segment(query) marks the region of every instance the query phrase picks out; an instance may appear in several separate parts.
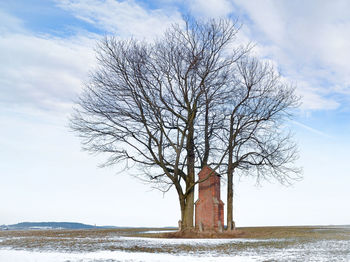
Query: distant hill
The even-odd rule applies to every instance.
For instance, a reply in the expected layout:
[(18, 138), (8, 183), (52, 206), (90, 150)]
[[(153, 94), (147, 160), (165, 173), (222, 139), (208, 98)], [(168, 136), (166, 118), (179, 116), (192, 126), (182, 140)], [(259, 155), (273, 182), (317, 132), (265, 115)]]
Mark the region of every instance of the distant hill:
[(1, 224), (0, 229), (5, 230), (3, 229), (14, 230), (18, 230), (49, 229), (83, 229), (104, 228), (116, 228), (112, 226), (97, 226), (89, 225), (81, 223), (69, 222), (21, 222), (23, 223), (19, 223), (11, 225), (2, 225)]

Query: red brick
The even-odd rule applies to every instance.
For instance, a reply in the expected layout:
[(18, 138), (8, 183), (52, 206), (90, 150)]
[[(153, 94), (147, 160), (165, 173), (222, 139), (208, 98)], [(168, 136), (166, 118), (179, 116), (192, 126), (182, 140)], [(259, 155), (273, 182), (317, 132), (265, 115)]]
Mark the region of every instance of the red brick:
[(224, 204), (220, 198), (220, 178), (209, 166), (205, 166), (198, 174), (200, 180), (207, 179), (199, 184), (199, 193), (198, 199), (195, 204), (195, 225), (198, 229), (201, 222), (204, 230), (217, 230), (220, 220), (223, 227), (224, 223), (224, 210), (223, 208)]

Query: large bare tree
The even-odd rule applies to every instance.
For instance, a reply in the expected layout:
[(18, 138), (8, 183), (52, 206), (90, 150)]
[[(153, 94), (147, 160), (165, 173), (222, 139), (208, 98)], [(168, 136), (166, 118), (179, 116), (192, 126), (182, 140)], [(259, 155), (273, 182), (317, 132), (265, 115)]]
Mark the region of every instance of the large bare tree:
[(220, 134), (226, 117), (223, 113), (228, 95), (237, 96), (229, 87), (232, 82), (232, 69), (240, 58), (246, 54), (250, 48), (232, 47), (237, 33), (237, 26), (229, 20), (211, 20), (207, 22), (199, 22), (189, 19), (184, 19), (184, 23), (180, 25), (175, 24), (160, 38), (151, 43), (134, 40), (119, 40), (114, 37), (106, 37), (97, 48), (98, 67), (92, 74), (91, 79), (81, 96), (71, 122), (72, 128), (82, 137), (84, 148), (93, 152), (101, 152), (109, 154), (106, 165), (127, 161), (142, 167), (147, 180), (156, 183), (162, 190), (166, 191), (173, 186), (177, 192), (181, 209), (182, 228), (193, 228), (194, 188), (199, 181), (195, 179), (196, 170), (208, 164), (215, 164), (216, 169), (226, 157), (228, 149), (216, 148), (216, 144), (220, 145)]
[(86, 150), (105, 153), (109, 155), (105, 165), (111, 165), (121, 162), (127, 162), (129, 166), (142, 168), (142, 179), (155, 183), (157, 187), (165, 192), (174, 187), (178, 195), (183, 229), (193, 227), (194, 193), (195, 185), (202, 182), (195, 178), (195, 173), (205, 165), (210, 165), (213, 169), (226, 174), (228, 190), (227, 201), (227, 224), (229, 229), (233, 229), (233, 173), (243, 172), (256, 176), (258, 180), (262, 178), (275, 178), (281, 182), (287, 183), (298, 177), (299, 170), (292, 165), (296, 157), (296, 148), (291, 136), (285, 132), (284, 123), (298, 103), (298, 99), (294, 93), (294, 88), (284, 83), (268, 63), (263, 63), (249, 56), (250, 46), (242, 47), (234, 43), (238, 29), (232, 21), (223, 19), (200, 22), (185, 18), (182, 25), (175, 24), (165, 32), (163, 36), (153, 42), (145, 42), (134, 40), (120, 40), (114, 37), (106, 37), (97, 48), (98, 68), (91, 74), (91, 78), (80, 98), (70, 125), (83, 138), (83, 145)]

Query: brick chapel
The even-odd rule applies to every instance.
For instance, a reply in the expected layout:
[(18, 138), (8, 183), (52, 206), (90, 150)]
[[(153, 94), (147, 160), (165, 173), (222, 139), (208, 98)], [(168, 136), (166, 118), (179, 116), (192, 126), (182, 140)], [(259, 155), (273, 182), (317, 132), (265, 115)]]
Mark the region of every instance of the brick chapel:
[(222, 230), (224, 225), (224, 204), (220, 197), (220, 176), (208, 166), (205, 166), (198, 174), (200, 180), (207, 179), (199, 184), (198, 199), (195, 203), (195, 227), (201, 231), (214, 230)]

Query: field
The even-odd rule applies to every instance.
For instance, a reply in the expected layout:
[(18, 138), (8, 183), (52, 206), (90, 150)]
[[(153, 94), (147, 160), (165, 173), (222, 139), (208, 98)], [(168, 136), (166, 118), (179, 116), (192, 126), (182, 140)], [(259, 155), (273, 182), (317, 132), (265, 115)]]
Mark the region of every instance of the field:
[(27, 262), (47, 262), (62, 261), (66, 262), (129, 261), (350, 261), (350, 227), (339, 226), (318, 227), (271, 227), (239, 228), (239, 238), (204, 239), (163, 238), (170, 229), (151, 229), (147, 228), (129, 229), (67, 230), (39, 230), (17, 231), (0, 231), (0, 261)]

